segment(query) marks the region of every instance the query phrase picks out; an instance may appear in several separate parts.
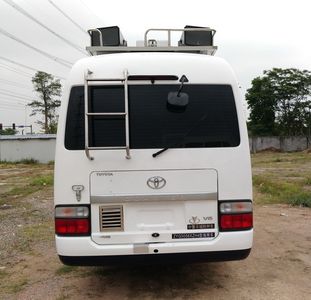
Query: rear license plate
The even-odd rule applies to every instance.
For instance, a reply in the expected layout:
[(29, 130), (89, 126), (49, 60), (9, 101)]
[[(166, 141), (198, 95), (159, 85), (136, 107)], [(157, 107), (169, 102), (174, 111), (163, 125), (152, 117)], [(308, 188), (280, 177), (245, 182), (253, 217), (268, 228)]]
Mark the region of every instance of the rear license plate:
[(215, 237), (215, 233), (213, 232), (204, 232), (200, 233), (186, 233), (172, 234), (172, 239), (181, 239), (198, 238), (208, 238)]

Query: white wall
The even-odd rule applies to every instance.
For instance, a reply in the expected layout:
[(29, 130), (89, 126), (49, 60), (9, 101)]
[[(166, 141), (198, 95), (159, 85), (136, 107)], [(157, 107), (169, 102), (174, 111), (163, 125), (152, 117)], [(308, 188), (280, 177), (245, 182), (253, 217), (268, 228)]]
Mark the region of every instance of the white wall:
[(291, 136), (287, 137), (273, 136), (267, 136), (263, 137), (250, 137), (249, 139), (250, 149), (253, 154), (259, 151), (268, 150), (276, 150), (284, 152), (302, 151), (307, 149), (311, 147), (311, 137), (301, 136)]
[(56, 135), (32, 135), (26, 136), (0, 136), (0, 161), (19, 161), (23, 159), (34, 159), (42, 163), (47, 163), (50, 161), (54, 161), (56, 140)]
[[(56, 135), (48, 135), (2, 136), (0, 134), (0, 161), (19, 161), (23, 159), (35, 159), (42, 163), (47, 163), (54, 160), (55, 155)], [(274, 149), (287, 152), (294, 151), (299, 151), (307, 149), (311, 146), (311, 137), (250, 137), (250, 149), (252, 153), (268, 149)]]

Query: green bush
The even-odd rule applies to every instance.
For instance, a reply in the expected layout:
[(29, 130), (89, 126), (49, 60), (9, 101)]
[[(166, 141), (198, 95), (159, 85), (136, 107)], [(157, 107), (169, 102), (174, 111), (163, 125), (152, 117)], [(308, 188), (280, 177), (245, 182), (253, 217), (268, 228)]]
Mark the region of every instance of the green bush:
[(290, 182), (282, 181), (278, 181), (270, 175), (262, 176), (264, 175), (253, 175), (253, 182), (254, 186), (261, 194), (261, 201), (265, 203), (287, 203), (293, 205), (300, 206), (311, 207), (311, 191), (303, 189), (303, 181)]

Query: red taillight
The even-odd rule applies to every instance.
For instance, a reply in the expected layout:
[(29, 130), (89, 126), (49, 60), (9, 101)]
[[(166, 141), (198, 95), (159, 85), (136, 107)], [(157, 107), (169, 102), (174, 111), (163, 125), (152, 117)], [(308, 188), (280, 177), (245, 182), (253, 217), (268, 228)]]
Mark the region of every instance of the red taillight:
[(222, 230), (242, 230), (251, 229), (253, 226), (253, 217), (252, 213), (244, 213), (242, 214), (227, 214), (221, 215), (220, 222), (220, 226)]
[(56, 217), (55, 222), (55, 230), (56, 234), (61, 235), (88, 235), (90, 231), (89, 219), (68, 218), (64, 219), (57, 219)]
[(90, 235), (91, 230), (90, 221), (90, 210), (89, 206), (83, 205), (75, 205), (67, 206), (61, 205), (55, 207), (55, 234), (63, 236), (83, 236)]

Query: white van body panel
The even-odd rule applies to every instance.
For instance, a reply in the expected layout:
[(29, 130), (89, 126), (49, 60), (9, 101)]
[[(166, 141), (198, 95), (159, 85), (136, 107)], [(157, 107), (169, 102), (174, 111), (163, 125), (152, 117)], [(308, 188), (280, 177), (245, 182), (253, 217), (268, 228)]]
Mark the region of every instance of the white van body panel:
[[(252, 247), (253, 237), (253, 230), (242, 232), (232, 232), (220, 233), (218, 237), (211, 241), (199, 241), (168, 243), (151, 243), (147, 244), (146, 251), (144, 254), (154, 254), (155, 249), (159, 250), (159, 253), (167, 254), (170, 253), (186, 253), (228, 251), (240, 249), (248, 249)], [(95, 243), (88, 237), (81, 237), (73, 239), (69, 237), (56, 237), (57, 250), (59, 255), (67, 256), (69, 252), (71, 256), (92, 256), (105, 255), (109, 256), (122, 255), (131, 255), (135, 254), (134, 243), (121, 245), (99, 245)], [(68, 246), (70, 243), (70, 252), (68, 250)], [(237, 247), (237, 241), (239, 242)]]
[[(119, 54), (109, 54), (86, 58), (79, 61), (72, 68), (65, 87), (60, 114), (57, 139), (55, 167), (55, 205), (91, 204), (91, 215), (98, 214), (99, 207), (104, 203), (110, 203), (116, 199), (114, 203), (123, 205), (125, 225), (131, 229), (128, 234), (118, 232), (110, 234), (108, 241), (98, 228), (98, 218), (92, 217), (92, 237), (67, 237), (55, 236), (58, 255), (70, 256), (135, 255), (134, 243), (149, 243), (145, 248), (145, 253), (152, 253), (155, 248), (161, 253), (216, 251), (247, 249), (252, 247), (253, 230), (241, 232), (218, 232), (218, 201), (231, 200), (252, 200), (251, 168), (248, 138), (242, 104), (242, 97), (232, 69), (223, 59), (207, 55), (178, 53), (121, 53)], [(151, 155), (161, 149), (130, 149), (131, 159), (125, 159), (125, 150), (90, 150), (94, 160), (88, 160), (84, 150), (67, 150), (64, 145), (67, 109), (71, 87), (84, 85), (84, 74), (89, 69), (92, 73), (92, 78), (122, 78), (125, 68), (130, 75), (145, 75), (164, 74), (181, 76), (185, 73), (191, 84), (223, 84), (232, 86), (235, 101), (240, 133), (240, 143), (237, 147), (217, 148), (179, 148), (170, 149), (155, 158)], [(189, 239), (174, 241), (169, 239), (173, 232), (179, 232), (192, 216), (210, 217), (215, 220), (214, 237), (200, 240)], [(164, 190), (156, 191), (147, 187), (145, 180), (153, 176), (162, 176), (168, 183)], [(153, 244), (149, 233), (154, 231), (158, 231), (163, 234), (159, 243)], [(75, 192), (71, 189), (73, 185), (83, 185), (84, 189), (81, 193), (81, 199), (78, 203)], [(147, 82), (129, 82), (129, 84), (151, 84)], [(178, 82), (166, 81), (160, 84), (178, 84)], [(213, 206), (211, 214), (203, 212)], [(98, 174), (114, 174), (109, 178)], [(104, 84), (121, 85), (113, 82)], [(149, 211), (156, 211), (156, 216)], [(192, 209), (188, 209), (191, 202)]]

